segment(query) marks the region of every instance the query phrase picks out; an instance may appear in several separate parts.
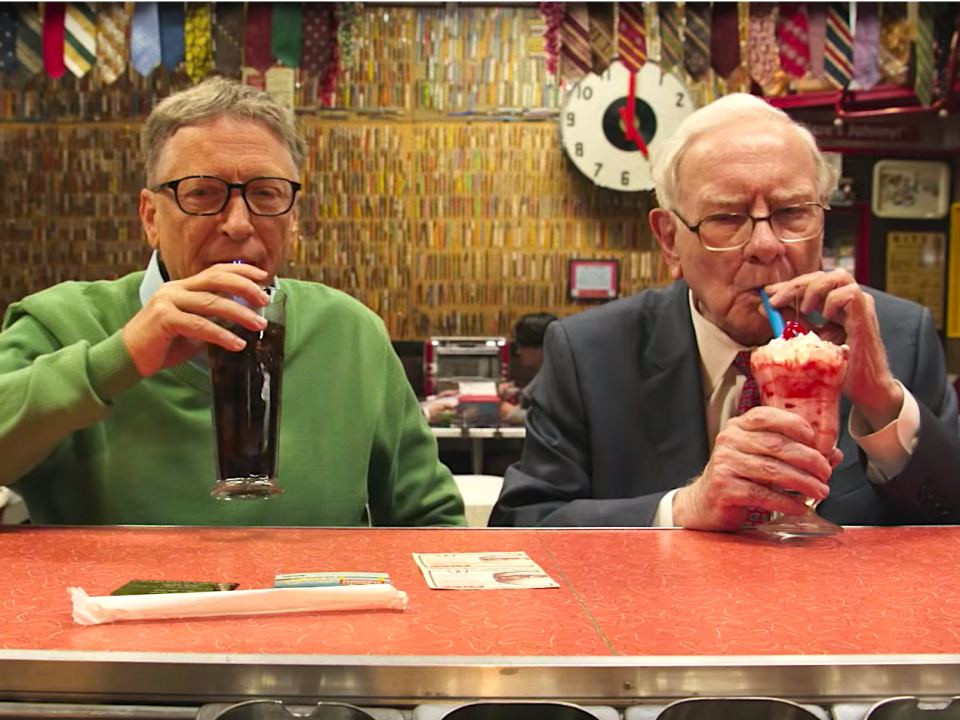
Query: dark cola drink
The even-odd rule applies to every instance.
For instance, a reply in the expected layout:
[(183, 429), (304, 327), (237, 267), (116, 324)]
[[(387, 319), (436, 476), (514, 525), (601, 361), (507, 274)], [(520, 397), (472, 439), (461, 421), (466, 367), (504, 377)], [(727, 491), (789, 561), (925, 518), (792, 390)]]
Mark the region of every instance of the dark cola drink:
[(215, 345), (208, 346), (213, 396), (213, 415), (216, 445), (217, 483), (212, 493), (216, 497), (227, 499), (267, 497), (283, 492), (277, 483), (285, 329), (284, 325), (270, 322), (262, 332), (251, 331), (234, 325), (229, 330), (248, 342), (243, 350), (234, 352)]

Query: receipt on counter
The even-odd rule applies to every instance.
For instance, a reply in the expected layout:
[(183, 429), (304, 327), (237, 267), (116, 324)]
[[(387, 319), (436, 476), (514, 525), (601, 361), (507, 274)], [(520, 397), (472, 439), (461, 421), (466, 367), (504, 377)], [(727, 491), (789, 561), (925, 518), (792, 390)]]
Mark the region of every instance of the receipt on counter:
[(404, 610), (408, 599), (405, 593), (388, 584), (371, 585), (291, 588), (162, 594), (90, 597), (82, 588), (67, 588), (73, 603), (73, 619), (78, 624), (89, 625), (129, 620), (142, 620), (321, 611)]

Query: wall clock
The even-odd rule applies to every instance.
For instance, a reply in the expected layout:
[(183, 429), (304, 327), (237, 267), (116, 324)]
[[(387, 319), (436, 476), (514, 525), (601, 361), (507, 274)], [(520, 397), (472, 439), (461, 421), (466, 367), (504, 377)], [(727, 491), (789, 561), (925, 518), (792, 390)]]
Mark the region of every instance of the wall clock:
[(882, 160), (874, 165), (872, 191), (872, 209), (875, 216), (887, 218), (941, 219), (947, 214), (949, 201), (950, 169), (946, 163), (933, 161)]
[(560, 116), (561, 141), (565, 152), (576, 167), (590, 180), (601, 187), (622, 191), (648, 190), (654, 187), (651, 171), (651, 156), (695, 109), (690, 93), (684, 82), (673, 73), (663, 71), (657, 63), (647, 62), (637, 74), (631, 73), (620, 61), (615, 61), (600, 75), (590, 73), (568, 91)]

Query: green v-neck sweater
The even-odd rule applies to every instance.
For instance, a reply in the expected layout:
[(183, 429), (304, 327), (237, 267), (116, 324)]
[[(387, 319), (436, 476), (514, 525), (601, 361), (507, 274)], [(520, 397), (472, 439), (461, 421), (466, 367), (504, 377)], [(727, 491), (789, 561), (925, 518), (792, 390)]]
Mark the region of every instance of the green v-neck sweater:
[(25, 497), (33, 522), (43, 524), (147, 524), (237, 526), (465, 525), (462, 501), (448, 469), (438, 461), (437, 446), (379, 317), (350, 296), (320, 284), (289, 280), (279, 281), (288, 298), (279, 469), (283, 494), (270, 500), (224, 501), (210, 497), (215, 475), (210, 376), (191, 362), (141, 379), (123, 343), (120, 331), (140, 308), (141, 271), (114, 281), (64, 283), (25, 298), (9, 308), (0, 333), (0, 481)]

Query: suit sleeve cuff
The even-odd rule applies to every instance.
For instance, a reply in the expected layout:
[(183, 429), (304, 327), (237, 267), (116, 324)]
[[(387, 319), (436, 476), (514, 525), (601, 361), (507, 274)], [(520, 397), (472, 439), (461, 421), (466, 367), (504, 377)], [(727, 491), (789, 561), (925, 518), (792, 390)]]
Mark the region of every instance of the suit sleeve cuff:
[(898, 381), (901, 386), (904, 398), (899, 417), (875, 433), (856, 407), (851, 411), (848, 427), (851, 436), (864, 451), (868, 459), (868, 478), (874, 482), (883, 483), (897, 476), (905, 467), (916, 448), (920, 426), (920, 413), (916, 398)]
[(666, 493), (660, 501), (652, 522), (652, 527), (674, 527), (672, 507), (674, 497), (678, 490), (677, 488)]

